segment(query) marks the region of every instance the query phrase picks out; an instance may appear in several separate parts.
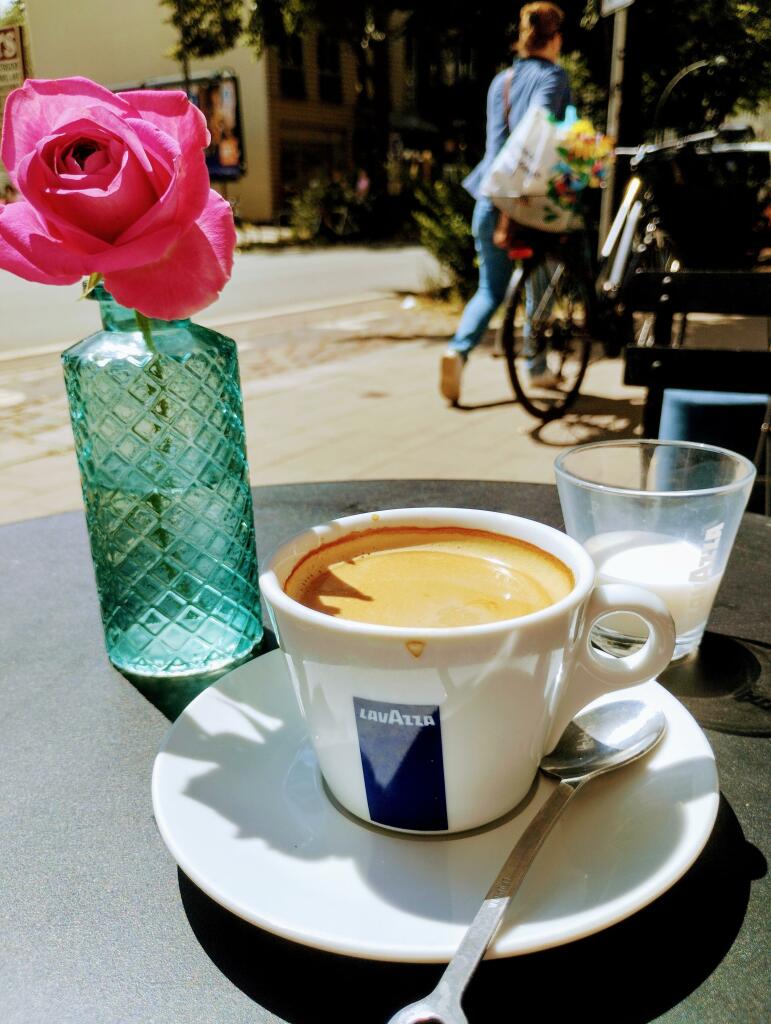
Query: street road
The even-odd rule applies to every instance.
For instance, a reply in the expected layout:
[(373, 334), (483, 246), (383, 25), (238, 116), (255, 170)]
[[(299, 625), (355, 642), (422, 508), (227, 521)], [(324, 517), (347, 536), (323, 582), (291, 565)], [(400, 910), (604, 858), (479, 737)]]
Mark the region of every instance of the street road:
[[(274, 315), (335, 307), (399, 292), (422, 292), (430, 278), (438, 279), (441, 271), (433, 260), (420, 246), (380, 248), (352, 247), (314, 250), (299, 249), (272, 251), (260, 250), (237, 255), (233, 275), (220, 299), (195, 318), (204, 325), (225, 329), (234, 324)], [(56, 353), (96, 329), (98, 320), (93, 303), (78, 301), (81, 286), (55, 287), (32, 284), (21, 280), (9, 273), (0, 273), (0, 307), (2, 314), (0, 337), (0, 360), (7, 360), (21, 354), (47, 350)]]

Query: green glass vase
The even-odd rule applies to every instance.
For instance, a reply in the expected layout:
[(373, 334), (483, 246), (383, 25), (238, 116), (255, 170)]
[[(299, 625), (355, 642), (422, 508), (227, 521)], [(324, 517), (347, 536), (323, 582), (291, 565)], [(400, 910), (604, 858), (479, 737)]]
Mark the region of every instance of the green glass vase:
[(254, 527), (235, 341), (184, 320), (149, 320), (149, 337), (141, 332), (134, 312), (121, 306), (99, 285), (91, 294), (100, 304), (103, 329), (65, 351), (62, 358), (108, 657), (126, 675), (156, 679), (214, 675), (247, 659), (262, 637)]

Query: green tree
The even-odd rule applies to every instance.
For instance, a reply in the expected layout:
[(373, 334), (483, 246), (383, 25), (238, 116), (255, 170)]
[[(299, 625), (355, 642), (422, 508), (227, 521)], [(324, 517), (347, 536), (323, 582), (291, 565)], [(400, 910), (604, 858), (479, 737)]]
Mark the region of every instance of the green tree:
[(25, 23), (25, 5), (24, 0), (11, 0), (10, 3), (0, 5), (0, 27)]
[[(214, 55), (235, 44), (241, 34), (258, 53), (292, 35), (302, 35), (313, 25), (349, 46), (356, 59), (358, 108), (355, 148), (360, 160), (365, 153), (375, 185), (385, 159), (390, 117), (388, 42), (404, 32), (414, 41), (424, 84), (421, 116), (439, 127), (439, 139), (462, 136), (471, 162), (479, 155), (484, 142), (484, 98), (493, 74), (511, 60), (511, 44), (516, 35), (518, 4), (506, 0), (322, 0), (161, 0), (180, 38), (173, 55), (187, 68), (190, 58)], [(650, 132), (655, 106), (667, 82), (685, 65), (723, 53), (730, 63), (712, 72), (700, 71), (683, 79), (663, 111), (665, 123), (682, 132), (721, 118), (738, 106), (751, 110), (771, 97), (771, 9), (759, 0), (637, 0), (628, 11), (629, 24), (621, 141), (633, 144)], [(566, 61), (579, 107), (601, 125), (604, 120), (612, 37), (612, 18), (600, 18), (600, 0), (564, 0)], [(473, 55), (473, 76), (450, 86), (442, 84), (441, 75), (431, 75), (455, 46)]]
[(22, 27), (22, 43), (24, 55), (24, 69), (27, 77), (32, 77), (32, 66), (26, 19), (26, 6), (24, 0), (11, 0), (0, 12), (0, 27), (18, 25)]
[[(753, 0), (637, 0), (629, 10), (621, 141), (631, 145), (651, 133), (656, 105), (665, 87), (678, 71), (695, 62), (723, 54), (728, 60), (727, 66), (696, 71), (683, 79), (662, 111), (662, 124), (681, 132), (697, 130), (706, 124), (719, 122), (736, 108), (753, 110), (771, 97), (771, 7)], [(612, 19), (599, 18), (600, 0), (588, 0), (582, 22), (587, 37), (605, 32), (608, 46)], [(599, 86), (607, 86), (608, 68), (607, 53), (598, 54), (595, 48), (590, 53), (588, 65), (592, 80)]]
[(161, 5), (171, 10), (167, 21), (177, 32), (178, 40), (169, 55), (181, 64), (186, 87), (190, 84), (190, 58), (203, 58), (218, 55), (236, 44), (242, 33), (242, 0), (160, 0)]

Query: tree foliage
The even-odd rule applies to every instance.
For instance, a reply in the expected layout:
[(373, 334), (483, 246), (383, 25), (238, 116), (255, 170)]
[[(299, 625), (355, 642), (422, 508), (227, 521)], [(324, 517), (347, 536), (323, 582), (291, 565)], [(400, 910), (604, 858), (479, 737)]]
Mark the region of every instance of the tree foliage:
[(473, 201), (458, 180), (440, 180), (416, 189), (417, 204), (413, 214), (419, 230), (419, 241), (436, 259), (447, 275), (451, 290), (464, 299), (469, 297), (476, 284), (474, 244), (469, 229)]
[(185, 65), (190, 58), (203, 58), (217, 55), (234, 46), (242, 35), (242, 0), (160, 0), (161, 5), (169, 9), (170, 15), (167, 20), (176, 30), (177, 42), (170, 54), (174, 59)]
[(24, 0), (11, 0), (11, 2), (3, 5), (0, 9), (0, 27), (15, 25), (25, 23), (26, 13)]
[(24, 0), (12, 0), (4, 8), (0, 14), (0, 27), (17, 25), (21, 26), (23, 31), (22, 40), (25, 74), (30, 77), (33, 72), (26, 18), (26, 5)]
[[(664, 124), (681, 131), (697, 130), (707, 123), (721, 121), (737, 107), (752, 110), (771, 97), (771, 6), (751, 0), (657, 0), (638, 0), (629, 10), (626, 86), (624, 104), (628, 106), (630, 118), (643, 133), (650, 130), (656, 105), (666, 85), (678, 71), (695, 62), (723, 55), (729, 60), (725, 67), (692, 72), (677, 86), (662, 113)], [(602, 69), (592, 68), (596, 80)]]
[(311, 26), (320, 26), (331, 34), (355, 47), (366, 49), (374, 43), (383, 41), (387, 35), (390, 14), (403, 8), (404, 4), (382, 0), (254, 0), (250, 3), (246, 23), (247, 38), (256, 49), (278, 42), (283, 34), (301, 34)]
[[(233, 45), (243, 31), (245, 41), (258, 52), (286, 37), (318, 26), (350, 47), (356, 58), (360, 102), (370, 133), (383, 130), (389, 111), (387, 40), (395, 34), (410, 33), (423, 65), (440, 62), (448, 48), (461, 47), (474, 54), (474, 79), (451, 90), (436, 86), (423, 115), (444, 130), (449, 123), (469, 125), (471, 151), (482, 143), (484, 95), (494, 73), (511, 59), (511, 43), (515, 35), (518, 5), (508, 0), (335, 0), (159, 0), (169, 10), (179, 38), (174, 56), (211, 56)], [(701, 71), (688, 76), (676, 89), (663, 115), (669, 126), (687, 131), (725, 116), (738, 105), (751, 110), (771, 97), (771, 8), (760, 0), (637, 0), (628, 10), (627, 62), (623, 111), (628, 141), (635, 141), (650, 129), (656, 104), (667, 82), (685, 65), (723, 53), (730, 62), (712, 73)], [(600, 18), (600, 0), (564, 0), (566, 60), (580, 107), (602, 120), (608, 82), (613, 18)]]

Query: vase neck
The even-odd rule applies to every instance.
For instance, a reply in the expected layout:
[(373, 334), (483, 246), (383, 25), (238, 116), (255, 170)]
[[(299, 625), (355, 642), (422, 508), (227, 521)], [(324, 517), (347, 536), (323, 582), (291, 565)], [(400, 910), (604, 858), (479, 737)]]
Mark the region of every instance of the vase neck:
[[(100, 312), (103, 328), (107, 331), (135, 331), (139, 329), (134, 309), (125, 307), (118, 303), (103, 285), (99, 284), (88, 294), (88, 298), (99, 302)], [(189, 319), (184, 319), (169, 321), (153, 318), (149, 318), (151, 328), (162, 329), (170, 325), (181, 326), (186, 326), (190, 324)]]

